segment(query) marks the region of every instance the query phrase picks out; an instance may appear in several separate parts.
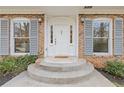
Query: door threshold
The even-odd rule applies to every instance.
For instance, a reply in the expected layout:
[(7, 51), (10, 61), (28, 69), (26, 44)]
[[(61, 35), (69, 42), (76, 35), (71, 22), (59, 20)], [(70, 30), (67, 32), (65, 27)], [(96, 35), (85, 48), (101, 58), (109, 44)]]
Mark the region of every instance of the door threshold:
[(69, 56), (54, 56), (54, 58), (69, 58)]

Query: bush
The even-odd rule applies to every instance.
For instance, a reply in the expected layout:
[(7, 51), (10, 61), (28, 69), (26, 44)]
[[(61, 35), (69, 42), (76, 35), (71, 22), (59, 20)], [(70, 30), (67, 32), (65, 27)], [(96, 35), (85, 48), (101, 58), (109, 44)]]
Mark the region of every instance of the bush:
[(104, 69), (104, 70), (113, 75), (119, 77), (124, 78), (124, 63), (120, 62), (122, 61), (115, 60), (113, 61), (108, 61)]
[[(31, 56), (27, 55), (25, 56), (23, 56), (17, 57), (16, 66), (15, 71), (14, 69), (13, 74), (15, 74), (15, 75), (25, 70), (27, 70), (28, 65), (34, 63), (35, 63), (35, 61), (37, 58), (37, 56), (35, 56), (29, 55)], [(19, 70), (16, 70), (17, 69)]]
[(15, 66), (16, 58), (11, 56), (7, 56), (3, 58), (2, 62), (0, 62), (0, 73), (1, 75), (5, 75), (10, 73), (14, 71)]
[(29, 64), (34, 63), (37, 58), (37, 56), (27, 55), (23, 56), (16, 57), (8, 56), (4, 57), (2, 61), (0, 63), (0, 75), (3, 76), (7, 75), (8, 74), (16, 75), (25, 70), (26, 70)]

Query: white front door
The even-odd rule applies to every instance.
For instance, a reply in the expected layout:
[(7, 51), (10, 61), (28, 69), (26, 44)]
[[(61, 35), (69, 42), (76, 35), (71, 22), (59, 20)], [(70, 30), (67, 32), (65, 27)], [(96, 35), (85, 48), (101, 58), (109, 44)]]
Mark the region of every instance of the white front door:
[(60, 55), (70, 55), (69, 52), (69, 26), (68, 25), (58, 24), (59, 25), (54, 25), (53, 29), (54, 31), (54, 43), (55, 41), (54, 46), (54, 53), (53, 53), (55, 56)]
[(46, 50), (47, 52), (47, 56), (76, 56), (76, 50), (75, 41), (76, 41), (75, 37), (76, 37), (75, 33), (75, 29), (74, 24), (70, 22), (65, 22), (69, 20), (64, 19), (66, 20), (62, 19), (61, 20), (59, 19), (55, 19), (57, 20), (52, 20), (52, 22), (49, 22), (48, 29), (47, 38), (48, 36), (47, 41), (47, 46)]

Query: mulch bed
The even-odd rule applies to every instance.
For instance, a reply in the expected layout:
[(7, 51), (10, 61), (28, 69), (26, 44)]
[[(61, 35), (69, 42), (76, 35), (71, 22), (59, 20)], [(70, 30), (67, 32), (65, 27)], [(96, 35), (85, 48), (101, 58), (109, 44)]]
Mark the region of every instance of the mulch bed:
[(108, 73), (109, 72), (105, 72), (104, 70), (96, 68), (97, 72), (98, 71), (103, 75), (117, 86), (120, 86), (118, 87), (123, 86), (124, 88), (124, 78), (117, 77)]
[(7, 75), (3, 76), (0, 76), (0, 86), (4, 84), (10, 80), (14, 77), (16, 77), (10, 74)]

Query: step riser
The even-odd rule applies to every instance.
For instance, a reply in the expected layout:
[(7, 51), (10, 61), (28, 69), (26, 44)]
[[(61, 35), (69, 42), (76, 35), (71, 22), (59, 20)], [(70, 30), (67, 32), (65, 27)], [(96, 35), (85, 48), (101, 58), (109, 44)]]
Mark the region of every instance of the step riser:
[[(70, 60), (69, 58), (69, 61), (67, 59), (66, 61), (61, 59), (62, 60), (59, 60), (61, 62), (66, 62), (64, 63), (59, 63), (57, 58), (57, 60), (55, 59), (50, 59), (48, 60), (47, 58), (47, 61), (50, 61), (48, 62), (45, 61), (45, 60), (38, 64), (32, 64), (28, 66), (28, 70), (27, 70), (29, 75), (31, 78), (36, 80), (39, 81), (46, 83), (55, 84), (68, 84), (77, 83), (84, 80), (84, 81), (88, 80), (90, 76), (89, 76), (94, 70), (94, 68), (92, 64), (88, 63), (85, 61), (81, 61), (73, 62), (74, 60)], [(70, 61), (71, 61), (72, 61), (71, 63)], [(57, 61), (58, 63), (56, 63)]]
[(37, 68), (42, 69), (49, 71), (56, 72), (64, 72), (77, 71), (82, 69), (82, 68), (86, 69), (84, 68), (88, 65), (84, 64), (82, 65), (77, 66), (63, 67), (53, 67), (42, 65), (38, 66), (40, 65), (36, 65)]
[(68, 84), (77, 83), (81, 82), (86, 81), (89, 79), (92, 74), (92, 72), (88, 74), (88, 75), (76, 77), (74, 78), (55, 78), (41, 77), (43, 76), (40, 77), (35, 75), (31, 73), (28, 73), (28, 74), (31, 78), (41, 82), (52, 84)]
[[(87, 73), (84, 73), (82, 69), (81, 72), (83, 73), (81, 75), (76, 73), (76, 70), (74, 73), (75, 73), (73, 76), (71, 76), (71, 72), (68, 73), (69, 72), (63, 72), (66, 73), (70, 74), (68, 75), (72, 77), (70, 77), (68, 77), (65, 75), (64, 74), (58, 77), (59, 76), (54, 76), (55, 74), (55, 72), (50, 72), (52, 73), (47, 75), (41, 74), (43, 73), (38, 70), (39, 69), (33, 70), (34, 69), (30, 70), (32, 69), (28, 69), (28, 73), (31, 78), (42, 82), (54, 84), (65, 84), (78, 83), (80, 81), (88, 79), (90, 74), (94, 71), (94, 69), (92, 66)], [(58, 74), (62, 74), (62, 72), (57, 72)], [(33, 71), (37, 72), (39, 73), (34, 73)], [(85, 69), (84, 70), (85, 70), (89, 69), (87, 68)]]
[(40, 69), (34, 67), (34, 65), (30, 65), (32, 66), (29, 66), (27, 71), (35, 76), (41, 77), (45, 77), (56, 78), (56, 77), (61, 78), (66, 78), (73, 77), (71, 78), (75, 77), (84, 76), (90, 73), (94, 70), (94, 68), (89, 66), (86, 67), (81, 69), (82, 70), (77, 71), (63, 72), (55, 72), (44, 70), (40, 68)]

